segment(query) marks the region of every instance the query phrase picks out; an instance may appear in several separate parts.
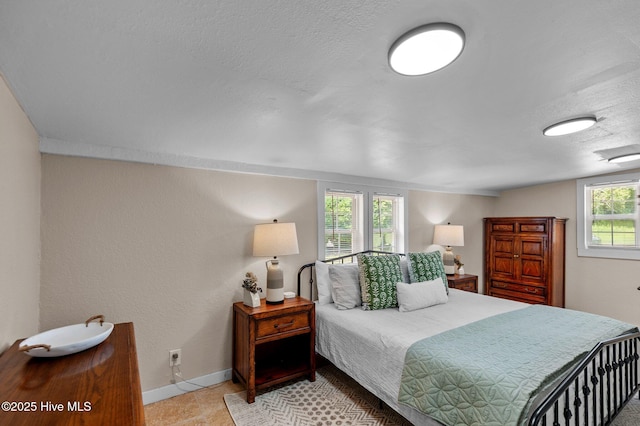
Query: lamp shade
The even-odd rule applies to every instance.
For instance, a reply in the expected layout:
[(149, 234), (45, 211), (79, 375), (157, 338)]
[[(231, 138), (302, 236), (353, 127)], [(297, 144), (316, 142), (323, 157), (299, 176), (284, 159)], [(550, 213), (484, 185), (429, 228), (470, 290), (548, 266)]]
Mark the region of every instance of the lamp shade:
[(261, 224), (256, 225), (254, 232), (253, 256), (274, 256), (298, 254), (299, 252), (296, 228), (295, 223), (279, 223), (275, 220), (273, 223)]
[(459, 225), (435, 225), (433, 243), (444, 246), (464, 246), (464, 233), (463, 226)]

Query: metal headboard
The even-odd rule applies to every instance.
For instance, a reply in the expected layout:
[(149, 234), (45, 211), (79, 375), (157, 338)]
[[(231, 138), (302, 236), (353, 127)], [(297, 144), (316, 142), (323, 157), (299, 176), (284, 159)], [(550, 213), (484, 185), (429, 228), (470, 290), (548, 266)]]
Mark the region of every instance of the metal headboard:
[[(389, 255), (397, 254), (395, 255), (405, 256), (405, 253), (399, 253), (371, 250), (368, 250), (360, 252), (346, 255), (330, 259), (324, 260), (322, 262), (331, 264), (342, 263), (353, 263), (354, 259), (360, 254)], [(315, 265), (315, 260), (313, 263), (309, 263), (301, 266), (297, 274), (297, 294), (301, 296), (301, 285), (303, 272), (308, 269), (309, 271), (309, 299), (313, 300), (314, 281), (313, 277), (313, 273)]]

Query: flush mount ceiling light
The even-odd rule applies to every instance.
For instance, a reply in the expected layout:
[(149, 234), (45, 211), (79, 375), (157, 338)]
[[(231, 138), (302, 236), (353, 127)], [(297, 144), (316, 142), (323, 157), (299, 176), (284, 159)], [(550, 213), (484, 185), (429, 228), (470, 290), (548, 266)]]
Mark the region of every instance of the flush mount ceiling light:
[(433, 23), (418, 27), (402, 35), (391, 47), (389, 51), (389, 63), (392, 69), (401, 75), (414, 76), (428, 74), (443, 68), (453, 62), (462, 52), (465, 42), (465, 35), (461, 27), (448, 23)]
[(560, 122), (552, 125), (548, 127), (543, 130), (543, 135), (548, 136), (558, 136), (565, 135), (581, 131), (586, 129), (594, 125), (597, 121), (594, 116), (585, 116)]
[(608, 159), (608, 162), (613, 163), (620, 163), (633, 161), (640, 160), (640, 153), (634, 153), (630, 154), (627, 154), (618, 156)]

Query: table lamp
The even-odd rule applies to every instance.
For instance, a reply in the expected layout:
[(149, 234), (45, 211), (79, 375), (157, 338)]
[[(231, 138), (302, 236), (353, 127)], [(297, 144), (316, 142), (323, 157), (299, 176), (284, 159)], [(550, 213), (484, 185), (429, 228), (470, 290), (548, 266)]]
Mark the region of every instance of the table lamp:
[(454, 255), (452, 250), (452, 246), (464, 246), (464, 235), (463, 226), (459, 225), (452, 225), (448, 224), (446, 225), (435, 225), (433, 243), (438, 245), (445, 246), (445, 251), (442, 255), (445, 272), (448, 275), (455, 274), (455, 270)]
[(280, 268), (277, 256), (298, 254), (299, 252), (296, 229), (295, 223), (279, 223), (275, 219), (273, 223), (261, 224), (256, 225), (254, 232), (253, 256), (273, 256), (273, 259), (266, 261), (267, 271), (267, 279), (266, 302), (270, 304), (284, 303), (284, 291), (283, 272)]

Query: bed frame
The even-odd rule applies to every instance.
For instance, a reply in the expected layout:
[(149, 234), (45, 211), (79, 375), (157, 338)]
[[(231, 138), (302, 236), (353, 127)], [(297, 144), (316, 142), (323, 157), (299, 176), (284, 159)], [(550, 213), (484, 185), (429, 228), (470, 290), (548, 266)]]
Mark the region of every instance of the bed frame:
[[(593, 426), (610, 424), (617, 415), (640, 389), (639, 361), (640, 357), (640, 332), (634, 332), (598, 343), (565, 377), (562, 381), (541, 400), (535, 402), (528, 423), (531, 426), (543, 425), (564, 426)], [(308, 270), (309, 296), (313, 301), (314, 289), (314, 262), (303, 265), (299, 270), (297, 276), (298, 295), (301, 295), (302, 275)], [(369, 250), (323, 261), (327, 263), (352, 263), (358, 254), (386, 255), (395, 253)]]

